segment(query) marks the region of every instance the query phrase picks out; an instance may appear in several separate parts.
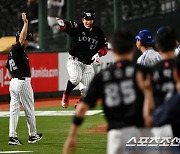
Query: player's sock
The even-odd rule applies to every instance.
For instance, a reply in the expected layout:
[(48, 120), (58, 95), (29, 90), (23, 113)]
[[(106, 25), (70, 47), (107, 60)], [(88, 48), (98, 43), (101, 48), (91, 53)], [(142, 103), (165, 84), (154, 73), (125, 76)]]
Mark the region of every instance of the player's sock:
[(65, 94), (70, 95), (71, 91), (77, 86), (73, 84), (69, 81), (71, 80), (68, 80), (67, 86), (65, 92)]

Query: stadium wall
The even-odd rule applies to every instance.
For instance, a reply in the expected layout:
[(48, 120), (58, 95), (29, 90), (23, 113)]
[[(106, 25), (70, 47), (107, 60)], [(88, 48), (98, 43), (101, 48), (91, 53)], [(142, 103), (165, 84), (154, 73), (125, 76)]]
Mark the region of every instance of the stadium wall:
[[(65, 90), (67, 81), (69, 78), (66, 66), (67, 61), (68, 57), (68, 53), (67, 52), (61, 53), (53, 52), (55, 53), (50, 52), (52, 53), (28, 53), (29, 61), (30, 61), (30, 65), (32, 80), (32, 86), (34, 91), (35, 97), (36, 98), (62, 97), (61, 96), (62, 92)], [(5, 67), (8, 54), (1, 54), (0, 57), (0, 102), (10, 100), (8, 87), (9, 89), (9, 83), (11, 78), (7, 71), (6, 67)], [(113, 56), (110, 50), (107, 55), (101, 58), (101, 62), (98, 66), (94, 66), (95, 71), (96, 73), (98, 72), (102, 69), (104, 69), (114, 62)], [(78, 87), (77, 85), (73, 94), (76, 95), (78, 94)]]

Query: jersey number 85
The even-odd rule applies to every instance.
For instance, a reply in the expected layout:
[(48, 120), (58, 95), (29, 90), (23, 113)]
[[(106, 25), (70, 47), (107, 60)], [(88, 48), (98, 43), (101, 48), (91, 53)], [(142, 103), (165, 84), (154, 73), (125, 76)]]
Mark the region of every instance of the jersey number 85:
[(113, 83), (107, 84), (105, 87), (105, 102), (108, 107), (114, 107), (118, 106), (122, 103), (126, 104), (127, 105), (131, 104), (132, 102), (133, 104), (136, 98), (136, 96), (135, 91), (133, 87), (133, 83), (132, 80), (126, 80), (128, 81), (123, 81), (119, 83), (121, 84)]

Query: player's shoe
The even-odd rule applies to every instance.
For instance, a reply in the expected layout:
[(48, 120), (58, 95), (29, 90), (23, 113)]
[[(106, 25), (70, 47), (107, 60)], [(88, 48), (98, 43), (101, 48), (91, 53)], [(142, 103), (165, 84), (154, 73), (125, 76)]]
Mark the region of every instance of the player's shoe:
[(22, 145), (22, 142), (16, 137), (10, 137), (9, 140), (8, 144), (11, 145)]
[(65, 94), (66, 93), (63, 93), (63, 97), (61, 103), (61, 104), (63, 108), (67, 108), (69, 104), (69, 95)]
[(28, 144), (29, 143), (34, 143), (41, 140), (42, 138), (42, 134), (40, 133), (38, 134), (37, 134), (34, 136), (29, 136)]

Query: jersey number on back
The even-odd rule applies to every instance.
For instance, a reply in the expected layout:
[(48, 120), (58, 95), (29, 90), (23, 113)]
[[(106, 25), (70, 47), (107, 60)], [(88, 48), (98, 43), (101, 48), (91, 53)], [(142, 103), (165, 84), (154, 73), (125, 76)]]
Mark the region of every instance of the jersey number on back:
[(130, 80), (126, 81), (124, 81), (119, 84), (119, 85), (115, 83), (112, 83), (105, 86), (105, 102), (108, 107), (114, 107), (120, 105), (122, 103), (126, 104), (127, 105), (133, 103), (134, 103), (134, 102), (136, 98), (135, 90), (133, 88), (133, 82)]
[(13, 59), (10, 59), (9, 62), (10, 67), (10, 71), (13, 71), (17, 69), (17, 67)]
[(165, 101), (166, 101), (172, 97), (173, 96), (175, 87), (173, 83), (171, 82), (167, 82), (169, 83), (164, 83), (162, 86), (162, 91), (167, 94), (165, 96)]

